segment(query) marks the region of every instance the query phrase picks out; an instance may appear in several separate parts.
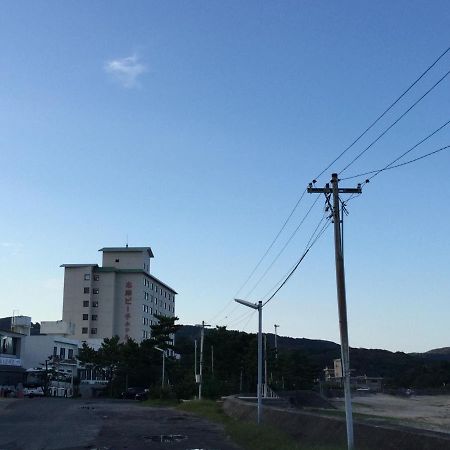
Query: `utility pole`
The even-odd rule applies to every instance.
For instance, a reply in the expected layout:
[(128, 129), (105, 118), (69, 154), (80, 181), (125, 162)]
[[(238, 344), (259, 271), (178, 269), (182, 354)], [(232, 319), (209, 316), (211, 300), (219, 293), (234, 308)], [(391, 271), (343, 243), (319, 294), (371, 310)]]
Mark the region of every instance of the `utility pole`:
[(197, 383), (197, 340), (195, 340), (194, 343), (194, 370), (195, 380)]
[(278, 359), (278, 355), (277, 338), (277, 328), (279, 328), (279, 326), (278, 324), (274, 324), (274, 328), (275, 332), (274, 335), (275, 353), (275, 358)]
[(163, 390), (165, 386), (165, 350), (155, 346), (154, 348), (162, 353), (162, 375), (161, 386)]
[[(332, 188), (328, 182), (324, 188), (313, 188), (313, 183), (310, 184), (307, 190), (310, 193), (324, 193), (326, 197), (328, 206), (332, 209), (332, 214), (334, 227), (335, 260), (338, 308), (341, 344), (341, 355), (343, 370), (347, 436), (348, 450), (354, 450), (354, 440), (351, 397), (350, 376), (349, 346), (347, 316), (345, 283), (344, 262), (343, 254), (339, 198), (339, 193), (347, 193), (354, 194), (362, 192), (360, 184), (357, 188), (340, 188), (339, 183), (338, 174), (333, 172), (331, 182)], [(332, 206), (330, 203), (330, 198), (332, 194), (333, 199)]]
[(253, 309), (258, 310), (258, 368), (257, 397), (257, 423), (260, 424), (262, 417), (262, 311), (263, 305), (261, 300), (257, 303), (253, 303), (243, 300), (239, 299), (235, 299), (236, 302)]
[(267, 334), (264, 334), (264, 397), (267, 397), (267, 378), (268, 380), (267, 373)]
[(201, 331), (200, 350), (200, 354), (199, 375), (199, 382), (198, 399), (201, 400), (202, 398), (202, 384), (203, 362), (203, 357), (204, 337), (204, 328), (209, 326), (211, 326), (206, 324), (203, 320), (201, 325), (195, 325), (201, 327)]

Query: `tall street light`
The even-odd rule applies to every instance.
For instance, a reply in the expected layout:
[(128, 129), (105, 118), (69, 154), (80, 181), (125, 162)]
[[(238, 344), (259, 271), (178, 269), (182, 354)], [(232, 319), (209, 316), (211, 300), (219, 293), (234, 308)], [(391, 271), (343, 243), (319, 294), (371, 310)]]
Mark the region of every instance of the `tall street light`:
[(164, 389), (165, 375), (165, 350), (164, 350), (160, 348), (155, 346), (154, 348), (159, 351), (162, 352), (162, 385), (161, 383), (162, 389)]
[(263, 305), (261, 300), (257, 303), (253, 303), (243, 300), (239, 299), (235, 299), (235, 302), (239, 303), (245, 306), (249, 307), (258, 311), (258, 324), (259, 322), (258, 331), (258, 371), (257, 394), (257, 423), (260, 424), (261, 422), (262, 408), (262, 309)]

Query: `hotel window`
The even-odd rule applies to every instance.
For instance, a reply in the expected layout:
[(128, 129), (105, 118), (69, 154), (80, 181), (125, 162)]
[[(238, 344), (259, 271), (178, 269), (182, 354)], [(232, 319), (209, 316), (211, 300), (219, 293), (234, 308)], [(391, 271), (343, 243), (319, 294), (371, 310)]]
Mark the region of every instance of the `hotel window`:
[(164, 297), (167, 298), (167, 293), (166, 290), (164, 293)]
[(92, 307), (98, 307), (98, 301), (93, 301), (92, 303)]
[(84, 287), (84, 292), (85, 294), (89, 294), (90, 290), (90, 288), (88, 287)]
[(89, 307), (89, 301), (83, 301), (83, 307)]
[(82, 316), (83, 320), (88, 320), (88, 314), (83, 314)]
[(100, 278), (99, 275), (94, 275), (94, 281), (99, 281)]
[(94, 314), (91, 316), (92, 321), (97, 321), (98, 317), (98, 315)]
[(68, 349), (68, 359), (73, 359), (74, 355), (74, 350), (72, 349)]
[(93, 294), (99, 294), (99, 289), (98, 288), (94, 288), (93, 290)]
[(149, 295), (148, 292), (145, 292), (144, 295), (144, 299), (147, 300), (149, 299)]
[(84, 280), (89, 281), (90, 279), (90, 274), (85, 274), (84, 276)]
[(60, 350), (60, 355), (59, 355), (61, 359), (64, 359), (65, 357), (65, 348), (61, 347)]
[(87, 334), (88, 332), (88, 328), (87, 327), (83, 327), (82, 330), (82, 334)]
[(91, 334), (97, 334), (97, 328), (91, 328)]
[(151, 290), (154, 290), (154, 285), (155, 284), (151, 283)]

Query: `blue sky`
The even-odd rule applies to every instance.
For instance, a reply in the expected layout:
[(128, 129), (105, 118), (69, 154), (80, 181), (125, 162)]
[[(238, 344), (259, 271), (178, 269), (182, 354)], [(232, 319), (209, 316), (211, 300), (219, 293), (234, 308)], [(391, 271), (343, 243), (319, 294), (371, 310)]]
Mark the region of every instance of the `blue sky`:
[[(29, 2), (3, 2), (0, 18), (0, 137), (1, 187), (0, 256), (2, 274), (0, 313), (3, 317), (17, 310), (36, 321), (61, 319), (63, 263), (100, 262), (99, 247), (124, 245), (128, 234), (129, 245), (150, 245), (155, 253), (152, 272), (178, 291), (177, 314), (183, 324), (205, 320), (249, 331), (255, 330), (256, 318), (245, 319), (246, 310), (229, 303), (269, 245), (309, 181), (325, 167), (450, 44), (450, 8), (447, 1), (346, 1), (223, 2), (219, 1), (167, 2)], [(350, 345), (416, 352), (449, 345), (448, 320), (450, 313), (448, 209), (450, 153), (446, 151), (404, 168), (380, 175), (364, 188), (364, 195), (349, 203), (345, 227), (345, 247)], [(279, 334), (339, 341), (331, 227), (313, 248), (291, 280), (265, 310), (265, 331), (279, 323)], [(345, 172), (347, 176), (382, 167), (449, 119), (450, 78), (446, 79), (379, 142)], [(240, 296), (255, 300), (263, 297), (298, 259), (323, 212), (321, 198), (282, 255), (252, 293), (248, 293), (316, 198), (306, 195), (282, 235)], [(370, 134), (318, 180), (321, 186), (333, 170), (338, 171), (450, 69), (450, 52)], [(415, 157), (450, 143), (450, 131), (445, 129), (409, 156)]]

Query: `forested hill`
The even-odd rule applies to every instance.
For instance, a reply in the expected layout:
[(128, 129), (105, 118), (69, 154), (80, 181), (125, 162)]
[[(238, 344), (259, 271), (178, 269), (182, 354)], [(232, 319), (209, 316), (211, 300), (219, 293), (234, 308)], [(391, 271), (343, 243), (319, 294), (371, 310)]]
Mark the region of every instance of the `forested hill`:
[[(403, 352), (392, 352), (380, 349), (350, 348), (351, 367), (354, 375), (364, 375), (385, 378), (391, 380), (394, 386), (415, 387), (438, 387), (448, 383), (450, 386), (450, 348), (436, 349), (426, 353), (407, 354)], [(333, 367), (333, 360), (340, 357), (340, 346), (336, 343), (330, 341), (278, 336), (277, 341), (279, 352), (300, 354), (307, 359), (317, 376), (323, 373), (325, 367)], [(200, 327), (185, 325), (177, 332), (177, 342), (183, 341), (185, 345), (193, 347), (193, 341), (200, 338)], [(238, 335), (251, 337), (256, 335), (233, 331), (228, 331), (221, 336), (229, 336), (230, 343)], [(273, 352), (275, 335), (272, 333), (267, 335), (267, 344), (269, 351)], [(205, 348), (208, 348), (208, 333), (216, 333), (211, 329), (205, 329)]]

